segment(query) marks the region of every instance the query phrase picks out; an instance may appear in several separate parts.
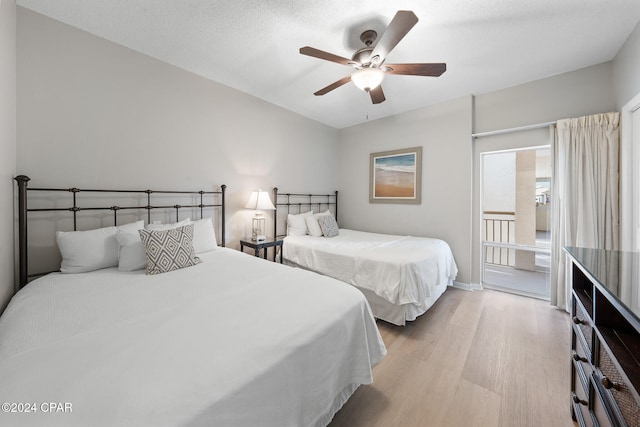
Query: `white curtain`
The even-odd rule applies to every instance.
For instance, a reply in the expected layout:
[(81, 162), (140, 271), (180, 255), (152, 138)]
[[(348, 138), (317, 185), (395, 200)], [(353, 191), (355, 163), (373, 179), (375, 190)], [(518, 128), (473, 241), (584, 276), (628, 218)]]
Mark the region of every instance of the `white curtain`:
[(619, 126), (620, 114), (616, 112), (557, 121), (554, 145), (554, 154), (551, 227), (552, 231), (551, 294), (551, 304), (569, 311), (570, 287), (567, 278), (567, 263), (563, 247), (568, 246), (609, 249), (619, 249), (619, 214), (618, 210), (619, 166)]

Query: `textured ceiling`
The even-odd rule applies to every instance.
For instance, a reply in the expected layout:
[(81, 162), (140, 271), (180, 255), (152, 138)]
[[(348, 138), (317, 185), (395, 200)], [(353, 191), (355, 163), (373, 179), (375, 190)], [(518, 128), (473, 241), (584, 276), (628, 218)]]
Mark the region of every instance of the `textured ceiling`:
[[(640, 19), (640, 0), (343, 0), (16, 0), (19, 5), (117, 43), (337, 128), (341, 128), (467, 95), (484, 93), (612, 60)], [(349, 58), (362, 45), (358, 38), (361, 32), (370, 28), (382, 33), (398, 10), (413, 10), (420, 20), (387, 58), (388, 63), (419, 62), (447, 62), (447, 71), (439, 78), (389, 75), (382, 84), (387, 101), (372, 106), (369, 96), (350, 83), (320, 97), (312, 95), (315, 91), (349, 74), (352, 68), (299, 54), (299, 48), (307, 45)]]

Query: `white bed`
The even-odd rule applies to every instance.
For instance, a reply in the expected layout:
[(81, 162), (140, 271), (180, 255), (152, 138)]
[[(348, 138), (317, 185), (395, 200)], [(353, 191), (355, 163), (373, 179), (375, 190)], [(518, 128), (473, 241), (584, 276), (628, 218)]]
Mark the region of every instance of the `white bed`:
[[(131, 426), (324, 426), (360, 384), (372, 383), (372, 367), (382, 359), (386, 351), (365, 298), (357, 290), (331, 278), (255, 258), (230, 249), (220, 248), (200, 255), (202, 264), (158, 275), (145, 275), (144, 270), (125, 273), (113, 268), (78, 274), (54, 273), (33, 281), (16, 294), (0, 319), (0, 397), (18, 412), (0, 412), (0, 425)], [(291, 256), (294, 244), (286, 240), (285, 257), (302, 262), (301, 255)], [(49, 403), (62, 404), (56, 409), (71, 409), (52, 414)]]
[(365, 295), (370, 304), (375, 317), (397, 325), (402, 325), (422, 314), (445, 292), (447, 286), (452, 284), (458, 270), (452, 253), (448, 244), (442, 240), (429, 238), (387, 235), (363, 232), (340, 228), (336, 237), (315, 237), (308, 235), (289, 235), (284, 240), (283, 251), (284, 259), (287, 264), (297, 266), (332, 277), (355, 286)]

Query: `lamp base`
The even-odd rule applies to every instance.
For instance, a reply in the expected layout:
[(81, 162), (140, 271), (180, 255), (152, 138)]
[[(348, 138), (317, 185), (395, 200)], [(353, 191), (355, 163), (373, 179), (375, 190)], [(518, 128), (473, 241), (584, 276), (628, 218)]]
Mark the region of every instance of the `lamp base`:
[(252, 240), (258, 242), (262, 242), (266, 241), (266, 236), (262, 235), (255, 235), (257, 236), (252, 236)]

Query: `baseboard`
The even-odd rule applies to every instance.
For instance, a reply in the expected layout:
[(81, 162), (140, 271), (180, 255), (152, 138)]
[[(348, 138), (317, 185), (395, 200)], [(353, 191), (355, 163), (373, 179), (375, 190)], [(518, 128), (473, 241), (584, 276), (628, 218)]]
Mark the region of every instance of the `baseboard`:
[(473, 284), (460, 282), (458, 281), (453, 281), (452, 285), (451, 286), (455, 288), (464, 290), (471, 291), (475, 290)]

